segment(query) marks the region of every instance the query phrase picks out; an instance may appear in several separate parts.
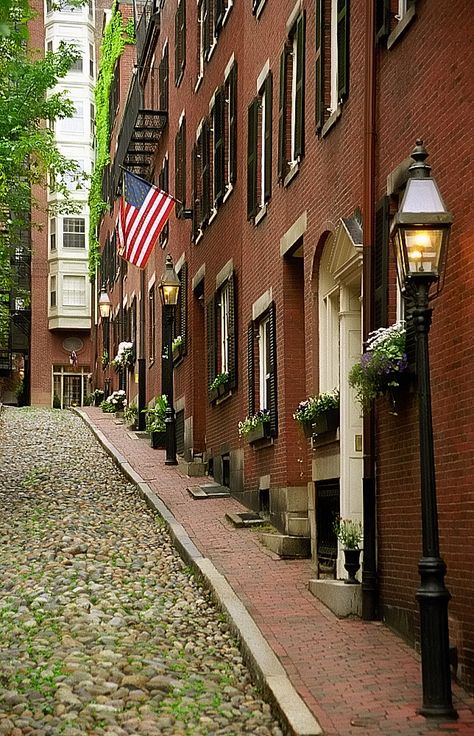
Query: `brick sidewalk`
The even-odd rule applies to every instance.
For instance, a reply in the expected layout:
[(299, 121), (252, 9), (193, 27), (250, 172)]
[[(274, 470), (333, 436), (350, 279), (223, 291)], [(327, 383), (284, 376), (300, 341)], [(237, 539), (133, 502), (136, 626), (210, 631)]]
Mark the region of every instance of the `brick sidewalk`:
[(444, 722), (415, 715), (421, 701), (420, 662), (416, 653), (398, 637), (381, 623), (338, 619), (307, 590), (308, 580), (315, 575), (309, 560), (282, 560), (260, 544), (257, 530), (237, 529), (225, 520), (225, 512), (246, 510), (233, 498), (193, 500), (185, 488), (198, 484), (200, 480), (181, 475), (177, 468), (164, 466), (164, 451), (151, 449), (146, 441), (138, 439), (121, 424), (115, 423), (113, 416), (91, 407), (83, 407), (90, 420), (162, 500), (201, 552), (227, 580), (251, 615), (282, 664), (295, 688), (319, 722), (326, 736), (375, 736), (379, 734), (416, 736), (456, 734), (474, 736), (474, 698), (453, 684), (454, 704), (459, 713), (459, 720)]

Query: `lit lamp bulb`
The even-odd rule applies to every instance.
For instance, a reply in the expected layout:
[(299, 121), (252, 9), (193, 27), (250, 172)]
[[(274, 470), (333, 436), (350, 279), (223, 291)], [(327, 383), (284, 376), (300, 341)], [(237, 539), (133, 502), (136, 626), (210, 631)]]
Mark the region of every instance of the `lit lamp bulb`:
[(408, 252), (409, 259), (411, 266), (410, 271), (425, 271), (423, 265), (427, 260), (431, 261), (434, 254), (431, 252), (432, 246), (430, 235), (426, 232), (415, 232), (412, 236)]

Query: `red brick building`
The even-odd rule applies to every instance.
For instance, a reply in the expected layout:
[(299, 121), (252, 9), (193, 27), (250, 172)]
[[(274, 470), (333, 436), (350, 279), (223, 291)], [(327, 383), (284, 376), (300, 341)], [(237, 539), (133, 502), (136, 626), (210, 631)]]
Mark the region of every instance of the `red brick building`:
[[(162, 326), (158, 287), (167, 253), (172, 256), (182, 287), (175, 328), (174, 375), (178, 452), (188, 462), (205, 459), (210, 473), (250, 508), (266, 513), (280, 532), (272, 547), (283, 554), (312, 552), (320, 580), (329, 569), (339, 578), (345, 573), (331, 523), (334, 513), (364, 522), (364, 582), (359, 610), (367, 619), (378, 614), (414, 642), (418, 636), (416, 601), (421, 535), (416, 390), (399, 395), (396, 417), (383, 398), (363, 417), (347, 378), (370, 331), (403, 317), (388, 229), (405, 187), (411, 151), (417, 138), (424, 138), (437, 184), (454, 218), (444, 288), (435, 302), (430, 347), (441, 549), (448, 566), (451, 644), (457, 648), (457, 675), (472, 687), (474, 634), (470, 573), (474, 558), (465, 542), (473, 528), (473, 493), (468, 482), (472, 467), (469, 352), (472, 231), (467, 220), (473, 193), (468, 164), (472, 155), (472, 40), (468, 30), (469, 0), (428, 0), (354, 3), (333, 0), (273, 2), (155, 0), (136, 9), (136, 49), (127, 47), (115, 70), (110, 166), (103, 179), (110, 208), (101, 224), (102, 261), (95, 292), (104, 284), (114, 305), (110, 325), (98, 320), (95, 385), (118, 387), (120, 377), (100, 365), (101, 354), (114, 355), (121, 340), (133, 341), (142, 366), (147, 403), (162, 391)], [(170, 191), (180, 200), (144, 271), (119, 263), (114, 235), (122, 166)], [(300, 400), (337, 386), (340, 392), (339, 428), (306, 440), (292, 416)], [(239, 436), (238, 423), (262, 408), (270, 412), (264, 435), (251, 442)], [(129, 400), (136, 400), (139, 386), (137, 368), (126, 376)]]

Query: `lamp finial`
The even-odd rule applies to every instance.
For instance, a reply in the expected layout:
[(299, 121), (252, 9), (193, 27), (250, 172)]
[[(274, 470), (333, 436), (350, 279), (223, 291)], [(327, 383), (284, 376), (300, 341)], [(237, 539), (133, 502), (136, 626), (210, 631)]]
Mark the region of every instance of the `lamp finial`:
[(421, 138), (416, 139), (416, 144), (410, 155), (414, 162), (409, 168), (410, 176), (412, 178), (426, 178), (430, 176), (431, 168), (426, 162), (428, 155), (428, 153)]

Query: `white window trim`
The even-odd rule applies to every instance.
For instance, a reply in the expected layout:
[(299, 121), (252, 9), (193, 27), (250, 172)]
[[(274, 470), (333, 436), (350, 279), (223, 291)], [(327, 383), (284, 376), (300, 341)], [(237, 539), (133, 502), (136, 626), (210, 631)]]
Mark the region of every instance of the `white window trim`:
[(292, 40), (292, 55), (293, 59), (292, 70), (291, 104), (291, 125), (290, 129), (291, 133), (290, 135), (291, 147), (290, 146), (291, 156), (290, 167), (293, 166), (296, 161), (295, 151), (296, 141), (296, 88), (297, 70), (298, 48), (297, 38), (295, 33)]
[(331, 30), (330, 45), (330, 106), (328, 110), (330, 114), (334, 113), (338, 105), (338, 49), (337, 26), (337, 0), (331, 0), (331, 13), (330, 26)]
[(267, 341), (267, 336), (270, 320), (268, 316), (259, 322), (259, 410), (268, 409), (267, 383), (269, 376), (268, 368)]
[(227, 283), (221, 290), (220, 295), (220, 326), (221, 330), (220, 339), (221, 365), (221, 372), (229, 373), (229, 287)]

